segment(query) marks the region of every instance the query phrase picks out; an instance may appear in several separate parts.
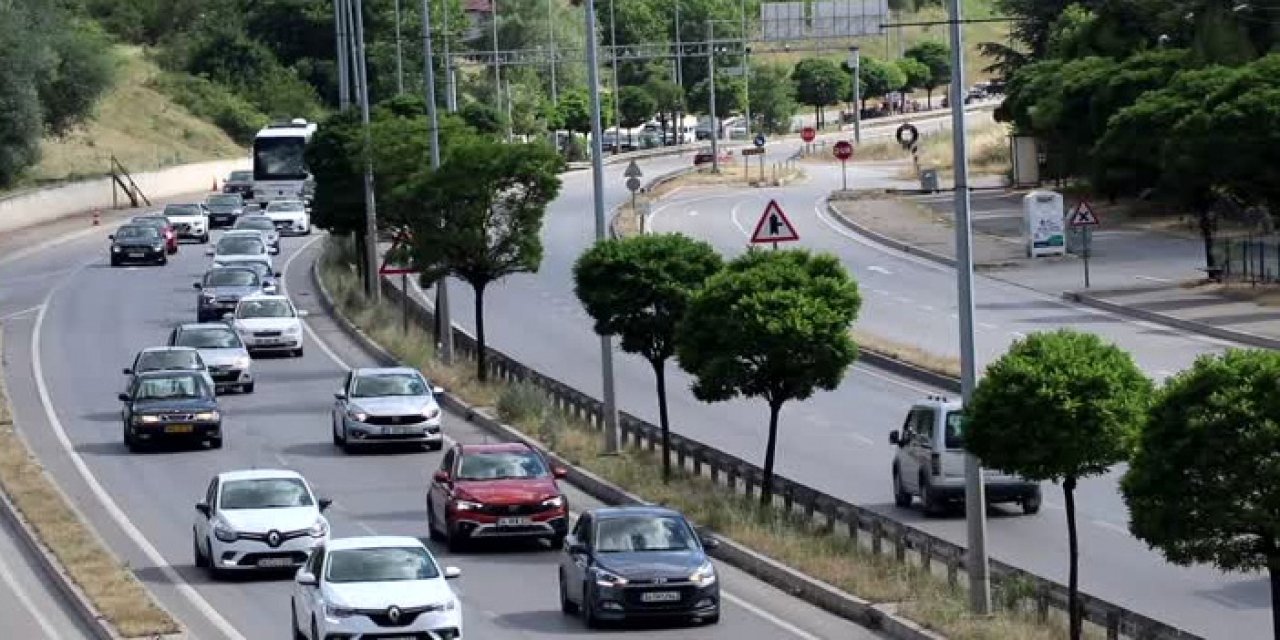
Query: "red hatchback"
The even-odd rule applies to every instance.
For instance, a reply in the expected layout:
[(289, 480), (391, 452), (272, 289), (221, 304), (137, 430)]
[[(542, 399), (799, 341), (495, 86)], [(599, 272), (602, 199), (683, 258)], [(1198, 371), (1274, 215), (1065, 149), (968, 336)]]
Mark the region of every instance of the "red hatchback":
[(176, 253), (179, 249), (179, 245), (177, 233), (167, 217), (159, 214), (148, 214), (146, 215), (136, 216), (131, 219), (130, 224), (136, 224), (154, 226), (159, 230), (165, 240), (166, 252), (171, 255)]
[(558, 549), (567, 533), (569, 517), (567, 501), (555, 480), (565, 476), (565, 469), (552, 468), (539, 452), (524, 444), (505, 443), (501, 444), (457, 444), (445, 454), (440, 469), (435, 472), (427, 497), (428, 527), (432, 539), (448, 541), (450, 550), (457, 550), (473, 540), (504, 538), (542, 538)]

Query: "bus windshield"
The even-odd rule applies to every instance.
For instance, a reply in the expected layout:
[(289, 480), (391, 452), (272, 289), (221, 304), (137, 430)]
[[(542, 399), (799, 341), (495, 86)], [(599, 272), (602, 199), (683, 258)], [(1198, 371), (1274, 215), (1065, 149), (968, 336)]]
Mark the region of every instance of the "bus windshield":
[(254, 179), (259, 181), (274, 180), (304, 180), (307, 176), (304, 158), (306, 141), (303, 136), (295, 137), (266, 137), (256, 139), (254, 143)]

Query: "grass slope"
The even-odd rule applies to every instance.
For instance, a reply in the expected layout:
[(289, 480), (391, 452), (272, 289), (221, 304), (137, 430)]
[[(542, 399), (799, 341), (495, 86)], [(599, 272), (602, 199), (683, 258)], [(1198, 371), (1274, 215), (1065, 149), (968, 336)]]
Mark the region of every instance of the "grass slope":
[(150, 80), (161, 72), (141, 48), (121, 46), (116, 48), (118, 62), (116, 84), (99, 103), (92, 120), (63, 138), (47, 138), (42, 145), (42, 162), (30, 170), (25, 181), (27, 186), (104, 175), (108, 170), (110, 157), (114, 155), (132, 172), (141, 172), (174, 165), (240, 156), (248, 153), (214, 125), (196, 117), (153, 88)]

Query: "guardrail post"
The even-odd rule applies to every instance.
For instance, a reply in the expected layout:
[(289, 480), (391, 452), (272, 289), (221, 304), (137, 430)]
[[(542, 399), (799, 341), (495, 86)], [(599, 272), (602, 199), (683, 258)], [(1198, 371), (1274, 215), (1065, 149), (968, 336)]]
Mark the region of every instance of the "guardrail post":
[(900, 525), (894, 527), (893, 537), (895, 558), (899, 562), (905, 562), (906, 556), (906, 549), (905, 528)]
[(946, 560), (947, 566), (947, 576), (948, 582), (951, 587), (957, 586), (958, 582), (958, 574), (960, 559), (959, 554), (955, 548), (948, 552)]
[(794, 497), (792, 493), (792, 487), (788, 484), (782, 486), (780, 493), (782, 494), (784, 510), (787, 515), (790, 515), (793, 509), (794, 503)]
[(833, 503), (828, 503), (824, 510), (825, 521), (824, 530), (826, 534), (834, 534), (836, 523), (839, 517), (839, 508)]
[(920, 549), (922, 569), (927, 573), (931, 572), (933, 550), (932, 537), (926, 536), (922, 542)]
[(855, 506), (849, 513), (846, 522), (849, 536), (855, 548), (858, 547), (861, 525), (861, 517)]
[(750, 499), (753, 495), (753, 483), (754, 479), (749, 471), (740, 474), (743, 482), (745, 496)]
[(1107, 612), (1106, 617), (1106, 636), (1107, 640), (1119, 640), (1120, 634), (1120, 613), (1114, 609)]
[(872, 521), (872, 551), (874, 555), (879, 556), (882, 552), (883, 528), (883, 522), (878, 518)]
[(677, 441), (676, 447), (677, 467), (683, 472), (686, 468), (686, 445), (681, 441)]
[(810, 495), (803, 505), (805, 515), (807, 520), (812, 521), (816, 510), (816, 504), (817, 500), (816, 496)]
[(693, 452), (693, 474), (700, 477), (702, 474), (702, 464), (703, 466), (702, 452), (699, 448)]
[(737, 470), (735, 466), (731, 465), (726, 470), (726, 482), (729, 489), (736, 492), (737, 476)]
[(1043, 622), (1048, 619), (1050, 604), (1050, 591), (1047, 586), (1041, 585), (1036, 589), (1035, 600), (1035, 604), (1036, 614), (1038, 621)]
[(710, 473), (710, 477), (713, 484), (718, 484), (719, 480), (720, 470), (719, 461), (713, 458), (714, 459), (709, 460)]

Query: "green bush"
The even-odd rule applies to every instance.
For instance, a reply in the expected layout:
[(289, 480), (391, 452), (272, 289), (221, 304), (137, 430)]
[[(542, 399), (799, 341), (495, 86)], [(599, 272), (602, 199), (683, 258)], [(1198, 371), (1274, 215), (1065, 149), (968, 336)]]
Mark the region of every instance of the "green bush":
[(504, 421), (510, 423), (517, 423), (536, 422), (542, 419), (549, 405), (546, 393), (531, 383), (523, 382), (504, 387), (498, 399), (497, 410), (500, 418)]
[(197, 116), (212, 122), (222, 129), (237, 142), (248, 144), (259, 130), (268, 123), (269, 118), (248, 101), (233, 93), (230, 89), (206, 79), (175, 72), (164, 72), (156, 77), (151, 83), (153, 87), (165, 94)]

